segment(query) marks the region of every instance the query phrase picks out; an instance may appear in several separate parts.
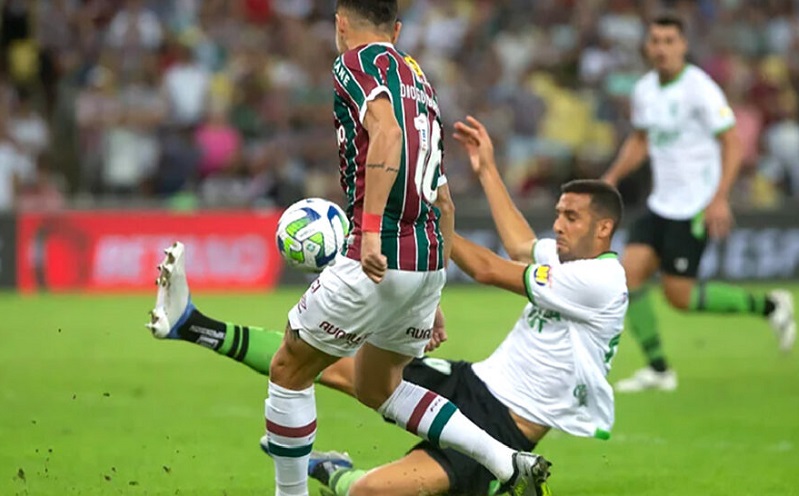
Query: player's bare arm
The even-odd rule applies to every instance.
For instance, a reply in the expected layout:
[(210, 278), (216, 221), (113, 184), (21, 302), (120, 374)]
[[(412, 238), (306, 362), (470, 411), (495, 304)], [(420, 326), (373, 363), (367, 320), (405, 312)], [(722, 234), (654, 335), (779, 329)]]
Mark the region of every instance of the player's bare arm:
[(403, 134), (395, 116), (392, 105), (388, 97), (381, 95), (368, 103), (363, 124), (369, 136), (369, 147), (366, 160), (363, 231), (361, 254), (361, 263), (364, 271), (371, 280), (378, 284), (382, 279), (387, 269), (387, 260), (381, 252), (380, 223), (390, 191), (397, 177), (400, 165)]
[(485, 127), (475, 118), (467, 115), (466, 122), (456, 122), (454, 137), (466, 148), (473, 169), (477, 174), (488, 199), (491, 212), (502, 242), (505, 249), (513, 260), (526, 263), (532, 262), (532, 252), (536, 237), (534, 232), (511, 198), (496, 167), (493, 144)]
[(447, 183), (438, 187), (436, 200), (434, 204), (440, 213), (439, 226), (443, 239), (444, 244), (443, 247), (445, 266), (447, 265), (451, 257), (453, 238), (455, 230), (455, 206)]
[(482, 284), (495, 286), (527, 297), (524, 281), (524, 273), (527, 265), (514, 261), (506, 260), (486, 248), (467, 240), (456, 233), (454, 237), (452, 259), (461, 269), (476, 281)]
[(609, 169), (602, 178), (606, 182), (616, 187), (620, 181), (641, 167), (648, 154), (648, 143), (646, 131), (642, 130), (635, 130), (626, 138), (616, 159)]
[(714, 238), (722, 238), (727, 236), (733, 222), (733, 218), (729, 202), (729, 194), (737, 178), (741, 163), (741, 150), (740, 141), (736, 129), (732, 127), (719, 134), (717, 138), (721, 144), (722, 166), (722, 175), (717, 192), (705, 211), (705, 219), (710, 236)]

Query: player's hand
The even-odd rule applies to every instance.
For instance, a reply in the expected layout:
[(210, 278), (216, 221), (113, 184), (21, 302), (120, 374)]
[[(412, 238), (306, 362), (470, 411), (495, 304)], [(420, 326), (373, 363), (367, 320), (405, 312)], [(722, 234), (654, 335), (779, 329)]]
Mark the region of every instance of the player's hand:
[(445, 318), (440, 306), (436, 310), (435, 318), (431, 334), (431, 338), (425, 348), (425, 352), (430, 352), (438, 348), (443, 342), (447, 341), (448, 337), (445, 328)]
[(714, 199), (708, 206), (705, 211), (705, 221), (709, 234), (712, 238), (719, 239), (726, 237), (729, 233), (733, 222), (733, 215), (729, 203), (727, 199)]
[(466, 116), (466, 123), (459, 121), (455, 123), (455, 129), (454, 138), (462, 144), (469, 155), (470, 163), (475, 173), (479, 173), (486, 168), (491, 166), (494, 162), (494, 149), (492, 141), (486, 129), (478, 120), (471, 116)]
[(366, 232), (362, 234), (361, 245), (361, 263), (364, 273), (376, 284), (381, 282), (387, 270), (387, 258), (381, 253), (381, 245), (380, 234), (376, 232)]

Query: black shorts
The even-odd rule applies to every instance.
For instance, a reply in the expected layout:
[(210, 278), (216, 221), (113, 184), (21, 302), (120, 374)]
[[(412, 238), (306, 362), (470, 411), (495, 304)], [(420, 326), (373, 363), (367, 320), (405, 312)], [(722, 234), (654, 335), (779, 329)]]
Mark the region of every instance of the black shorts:
[(704, 218), (701, 213), (692, 219), (684, 220), (675, 220), (667, 219), (648, 210), (642, 216), (637, 219), (632, 226), (627, 244), (644, 244), (652, 247), (660, 259), (660, 270), (668, 274), (692, 278), (696, 278), (698, 273), (700, 261), (707, 243), (707, 239)]
[[(491, 394), (485, 385), (473, 372), (470, 363), (461, 361), (455, 362), (432, 358), (415, 359), (405, 368), (404, 379), (410, 382), (427, 388), (448, 399), (456, 405), (464, 415), (494, 438), (513, 449), (521, 451), (532, 451), (536, 445), (524, 436), (511, 417), (508, 409)], [(441, 465), (448, 475), (450, 483), (450, 496), (486, 496), (489, 492), (489, 487), (495, 476), (482, 465), (467, 456), (449, 448), (440, 448), (424, 440), (410, 450), (424, 450)]]

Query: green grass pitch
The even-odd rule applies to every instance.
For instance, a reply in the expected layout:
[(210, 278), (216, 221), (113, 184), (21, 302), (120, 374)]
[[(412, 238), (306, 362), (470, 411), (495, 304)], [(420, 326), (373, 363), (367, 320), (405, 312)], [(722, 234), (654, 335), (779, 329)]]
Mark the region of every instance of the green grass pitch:
[[(264, 429), (263, 413), (266, 379), (233, 361), (188, 344), (156, 341), (143, 327), (153, 296), (20, 296), (1, 293), (0, 388), (0, 495), (273, 495), (271, 462), (257, 446)], [(553, 432), (538, 448), (555, 463), (551, 483), (555, 495), (623, 496), (708, 495), (799, 495), (799, 355), (780, 356), (767, 323), (751, 317), (682, 316), (659, 304), (666, 348), (681, 377), (678, 392), (617, 397), (617, 420), (611, 441), (583, 440)], [(317, 388), (319, 426), (316, 448), (348, 450), (360, 466), (367, 467), (401, 456), (415, 438), (385, 422), (350, 398), (321, 388)], [(489, 354), (521, 312), (523, 299), (490, 288), (448, 288), (443, 299), (450, 337), (439, 356), (477, 360)], [(205, 312), (228, 320), (282, 329), (287, 309), (299, 296), (303, 288), (291, 288), (268, 294), (194, 295), (194, 300)], [(617, 380), (641, 365), (642, 359), (630, 337), (623, 338), (611, 378)]]

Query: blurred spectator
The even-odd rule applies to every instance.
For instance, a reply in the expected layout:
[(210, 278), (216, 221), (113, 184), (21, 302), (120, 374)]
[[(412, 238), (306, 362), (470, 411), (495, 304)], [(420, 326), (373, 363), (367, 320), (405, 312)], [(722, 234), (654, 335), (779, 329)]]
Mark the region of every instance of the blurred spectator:
[(0, 211), (10, 210), (18, 204), (19, 196), (24, 184), (28, 183), (34, 175), (34, 164), (28, 155), (22, 152), (13, 139), (9, 131), (6, 119), (6, 112), (0, 112)]
[(165, 71), (163, 79), (163, 90), (170, 113), (170, 122), (179, 125), (192, 125), (199, 124), (204, 117), (206, 112), (211, 80), (211, 73), (196, 60), (189, 46), (178, 44), (176, 48), (176, 59)]
[(21, 185), (17, 202), (17, 208), (24, 210), (49, 211), (54, 210), (58, 210), (64, 207), (66, 202), (63, 178), (52, 171), (44, 157), (38, 160), (34, 173), (31, 178), (25, 183)]
[(208, 120), (198, 128), (195, 138), (202, 155), (199, 169), (200, 177), (207, 177), (231, 168), (241, 157), (241, 138), (237, 130), (229, 122), (227, 118), (227, 110), (223, 107), (218, 105), (211, 108)]
[(776, 184), (785, 184), (786, 193), (799, 197), (799, 124), (797, 120), (797, 114), (795, 110), (785, 114), (783, 119), (769, 128), (764, 136), (764, 145), (767, 153), (761, 164), (763, 175)]
[(155, 172), (160, 152), (160, 145), (157, 132), (165, 117), (164, 105), (153, 76), (147, 69), (140, 69), (131, 80), (123, 86), (118, 96), (119, 107), (118, 112), (107, 126), (103, 144), (102, 161), (102, 186), (104, 191), (128, 194), (138, 191), (141, 184)]
[[(38, 194), (24, 187), (35, 183), (34, 191), (63, 191), (59, 177), (68, 178), (68, 191), (128, 198), (197, 198), (215, 205), (283, 205), (302, 196), (320, 195), (335, 198), (339, 195), (336, 145), (331, 123), (331, 66), (335, 56), (332, 0), (9, 0), (2, 2), (0, 44), (0, 103), (10, 127), (0, 142), (0, 205), (30, 205)], [(636, 79), (648, 69), (640, 53), (647, 17), (664, 7), (675, 8), (685, 19), (695, 61), (723, 86), (736, 113), (746, 161), (738, 189), (737, 205), (769, 209), (799, 195), (797, 88), (799, 81), (799, 6), (795, 0), (735, 1), (731, 0), (401, 0), (403, 30), (397, 47), (412, 54), (438, 89), (445, 128), (472, 112), (490, 126), (509, 188), (527, 207), (541, 204), (557, 192), (558, 183), (572, 177), (599, 177), (628, 130), (629, 94)], [(466, 198), (462, 208), (483, 208), (466, 156), (445, 132), (446, 166), (455, 198)], [(629, 199), (641, 201), (649, 184), (645, 170), (623, 186)]]
[(143, 0), (126, 0), (124, 7), (115, 15), (108, 28), (107, 41), (113, 48), (137, 51), (147, 50), (153, 51), (159, 47), (163, 37), (161, 23), (158, 17), (144, 6)]
[(14, 109), (11, 115), (9, 125), (9, 131), (13, 140), (17, 145), (21, 153), (27, 155), (32, 162), (37, 161), (40, 155), (48, 148), (50, 140), (48, 125), (42, 116), (34, 109), (30, 94), (26, 91), (20, 91), (14, 105)]
[(160, 197), (168, 197), (189, 189), (193, 184), (202, 157), (202, 153), (195, 141), (192, 128), (187, 126), (178, 126), (168, 130), (163, 138), (162, 151), (157, 170), (152, 178), (153, 186), (153, 192)]
[(80, 141), (79, 148), (79, 157), (82, 169), (81, 176), (88, 189), (95, 192), (100, 192), (102, 188), (101, 179), (103, 174), (102, 149), (107, 133), (113, 124), (119, 120), (122, 109), (122, 103), (119, 98), (116, 76), (109, 67), (97, 66), (88, 73), (86, 87), (82, 89), (78, 96), (75, 108)]

